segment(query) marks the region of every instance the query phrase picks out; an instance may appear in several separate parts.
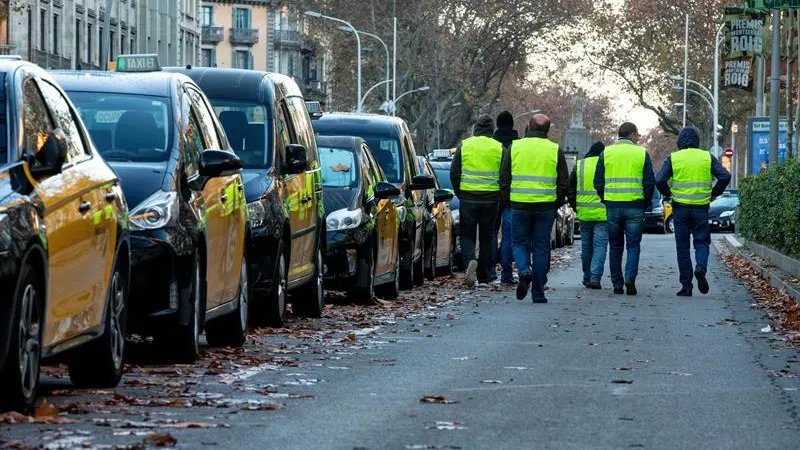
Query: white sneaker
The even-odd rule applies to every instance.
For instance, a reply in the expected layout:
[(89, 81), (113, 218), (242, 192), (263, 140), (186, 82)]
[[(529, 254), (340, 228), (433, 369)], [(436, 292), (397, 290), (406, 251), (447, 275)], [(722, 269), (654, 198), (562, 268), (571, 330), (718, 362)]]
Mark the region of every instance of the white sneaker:
[(467, 267), (466, 274), (466, 284), (468, 288), (472, 288), (475, 286), (477, 279), (477, 265), (478, 265), (476, 260), (470, 260)]
[(487, 283), (482, 282), (478, 282), (476, 285), (477, 288), (484, 288), (489, 287), (489, 284)]
[(493, 286), (500, 286), (502, 284), (500, 279), (499, 278), (494, 280), (490, 283)]

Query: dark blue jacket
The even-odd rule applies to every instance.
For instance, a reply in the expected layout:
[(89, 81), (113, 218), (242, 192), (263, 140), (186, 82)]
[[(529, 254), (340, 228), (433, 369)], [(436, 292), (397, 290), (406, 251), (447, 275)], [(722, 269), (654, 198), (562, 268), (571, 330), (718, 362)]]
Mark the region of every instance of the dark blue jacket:
[[(600, 154), (594, 178), (594, 186), (601, 200), (607, 207), (614, 208), (622, 208), (637, 207), (645, 209), (650, 206), (655, 189), (655, 178), (652, 163), (649, 155), (647, 152), (645, 159), (642, 182), (644, 199), (630, 202), (608, 201), (604, 200), (605, 180), (604, 152)], [(618, 142), (633, 143), (621, 138)]]
[[(731, 175), (719, 161), (717, 158), (711, 155), (712, 164), (711, 165), (711, 174), (717, 181), (712, 190), (712, 198), (717, 197), (724, 192), (731, 180)], [(665, 161), (656, 178), (656, 184), (658, 189), (665, 198), (673, 197), (668, 182), (673, 176), (673, 170), (670, 156)], [(673, 207), (683, 207), (699, 209), (708, 209), (710, 205), (691, 205), (683, 204), (673, 201)]]

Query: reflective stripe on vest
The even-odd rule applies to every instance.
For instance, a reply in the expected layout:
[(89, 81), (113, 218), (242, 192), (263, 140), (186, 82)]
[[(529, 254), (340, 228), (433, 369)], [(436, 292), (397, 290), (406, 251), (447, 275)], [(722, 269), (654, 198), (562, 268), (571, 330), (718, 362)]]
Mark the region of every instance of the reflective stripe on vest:
[(594, 177), (599, 157), (586, 157), (578, 163), (577, 174), (577, 212), (578, 218), (581, 222), (600, 221), (607, 221), (606, 208), (593, 186)]
[(481, 136), (473, 136), (463, 141), (461, 146), (462, 174), (460, 188), (465, 191), (481, 192), (498, 192), (500, 188), (499, 184), (500, 168), (503, 152), (503, 148), (501, 143), (489, 137)]
[(671, 155), (673, 174), (671, 187), (673, 200), (678, 203), (690, 205), (710, 205), (712, 188), (711, 159), (710, 153), (706, 150), (690, 148), (678, 151)]
[(546, 203), (555, 202), (557, 198), (556, 188), (557, 180), (558, 144), (544, 138), (523, 138), (513, 142), (511, 148), (512, 181), (511, 185), (510, 200), (517, 203)]
[(603, 153), (604, 163), (605, 183), (604, 196), (606, 201), (623, 202), (633, 202), (644, 198), (642, 182), (644, 166), (646, 157), (646, 150), (642, 147), (627, 143), (617, 143), (606, 148)]

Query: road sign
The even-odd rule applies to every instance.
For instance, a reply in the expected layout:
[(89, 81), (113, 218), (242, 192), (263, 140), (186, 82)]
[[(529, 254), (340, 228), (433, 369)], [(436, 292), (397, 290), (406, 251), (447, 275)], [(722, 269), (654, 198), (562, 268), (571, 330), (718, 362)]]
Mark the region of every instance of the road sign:
[(726, 148), (724, 151), (724, 155), (729, 158), (733, 157), (734, 153), (733, 149), (731, 148)]
[(800, 0), (745, 0), (744, 5), (747, 8), (752, 8), (766, 10), (772, 9), (783, 10), (793, 10), (800, 9)]

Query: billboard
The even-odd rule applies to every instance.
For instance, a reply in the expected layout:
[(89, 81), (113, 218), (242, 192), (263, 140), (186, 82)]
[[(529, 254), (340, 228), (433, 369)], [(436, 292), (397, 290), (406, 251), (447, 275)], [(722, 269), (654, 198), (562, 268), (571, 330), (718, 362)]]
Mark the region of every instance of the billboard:
[[(770, 125), (769, 118), (762, 117), (748, 119), (749, 166), (749, 174), (757, 174), (763, 169), (768, 168), (769, 158)], [(781, 118), (779, 122), (779, 143), (778, 156), (779, 164), (782, 164), (786, 155), (788, 122), (786, 118)]]

